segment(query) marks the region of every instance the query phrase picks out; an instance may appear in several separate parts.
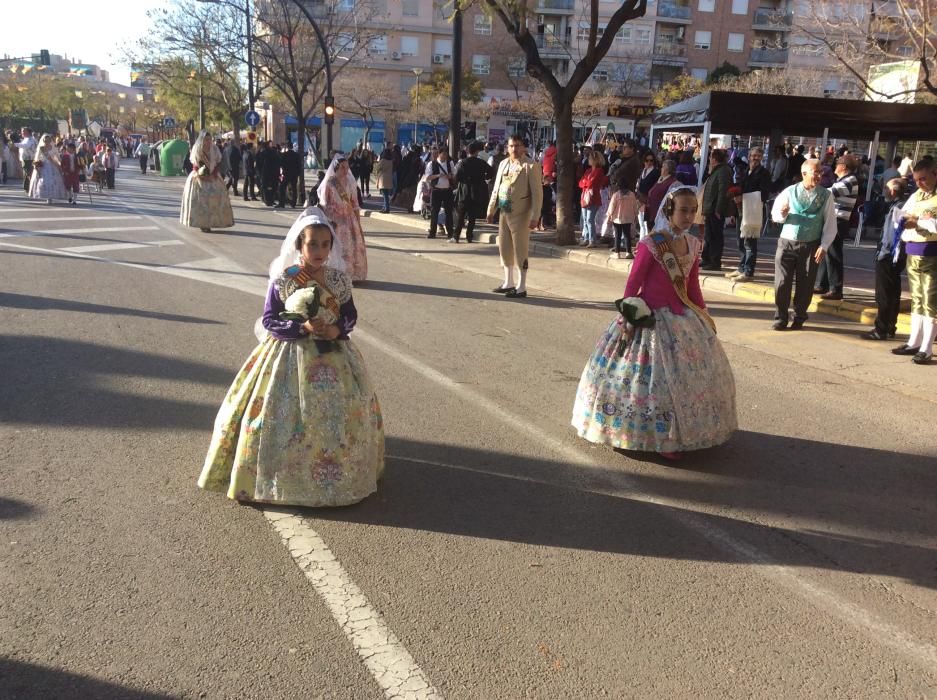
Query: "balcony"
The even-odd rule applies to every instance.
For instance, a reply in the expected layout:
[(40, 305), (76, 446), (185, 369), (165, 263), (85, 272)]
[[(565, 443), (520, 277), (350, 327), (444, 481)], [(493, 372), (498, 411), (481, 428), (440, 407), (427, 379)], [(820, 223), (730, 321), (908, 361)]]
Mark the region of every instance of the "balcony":
[(760, 67), (770, 67), (786, 65), (788, 60), (788, 48), (754, 48), (751, 52), (748, 64)]
[(575, 0), (537, 0), (536, 11), (540, 13), (555, 13), (566, 14), (574, 12), (575, 8)]
[(672, 41), (659, 41), (654, 44), (652, 59), (653, 64), (683, 66), (687, 61), (687, 46), (685, 43)]
[(535, 43), (538, 48), (542, 57), (569, 57), (570, 53), (569, 43), (556, 37), (542, 34), (535, 35)]
[(767, 31), (788, 32), (792, 30), (792, 23), (793, 17), (792, 13), (786, 13), (779, 10), (768, 8), (758, 8), (755, 12), (753, 18), (752, 28), (756, 30)]
[(691, 6), (680, 4), (671, 0), (660, 0), (657, 4), (657, 8), (656, 13), (658, 18), (668, 21), (680, 23), (689, 22), (691, 18)]

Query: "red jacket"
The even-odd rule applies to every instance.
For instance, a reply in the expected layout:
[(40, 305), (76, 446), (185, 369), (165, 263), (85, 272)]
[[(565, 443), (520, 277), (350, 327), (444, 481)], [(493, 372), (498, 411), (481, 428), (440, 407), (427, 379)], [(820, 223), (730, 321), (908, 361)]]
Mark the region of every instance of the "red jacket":
[(601, 205), (601, 190), (609, 185), (609, 179), (602, 168), (589, 167), (585, 172), (579, 182), (579, 187), (582, 191), (582, 197), (585, 198), (587, 191), (591, 191), (591, 201), (587, 204), (581, 201), (582, 206), (597, 207)]
[(542, 170), (545, 177), (555, 178), (556, 174), (556, 164), (557, 148), (553, 145), (549, 145), (545, 150), (543, 155)]

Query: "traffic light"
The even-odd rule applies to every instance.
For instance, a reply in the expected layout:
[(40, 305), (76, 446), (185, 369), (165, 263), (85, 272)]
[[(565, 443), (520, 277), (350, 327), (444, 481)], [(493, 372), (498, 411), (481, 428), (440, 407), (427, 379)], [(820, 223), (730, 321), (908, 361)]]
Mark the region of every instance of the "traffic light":
[(40, 51), (40, 64), (44, 66), (51, 66), (50, 54), (48, 50), (44, 49)]
[(330, 125), (334, 124), (335, 112), (335, 106), (334, 97), (328, 96), (325, 99), (325, 124)]

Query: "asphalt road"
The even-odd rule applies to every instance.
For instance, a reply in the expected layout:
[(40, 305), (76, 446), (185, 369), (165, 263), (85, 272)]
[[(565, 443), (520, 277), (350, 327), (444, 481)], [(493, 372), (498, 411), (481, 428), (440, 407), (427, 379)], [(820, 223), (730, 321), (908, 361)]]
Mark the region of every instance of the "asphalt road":
[[(181, 181), (141, 177), (126, 160), (115, 192), (75, 208), (29, 203), (14, 184), (0, 190), (0, 681), (0, 698), (365, 698), (394, 697), (501, 698), (700, 697), (937, 698), (937, 427), (937, 367), (919, 367), (857, 337), (858, 326), (816, 317), (804, 333), (771, 333), (771, 308), (726, 296), (709, 300), (738, 385), (740, 430), (728, 444), (672, 464), (592, 446), (576, 438), (568, 422), (578, 376), (624, 285), (619, 274), (559, 260), (533, 259), (530, 299), (511, 301), (489, 293), (499, 275), (494, 247), (427, 241), (417, 229), (367, 221), (370, 280), (354, 292), (362, 319), (354, 334), (379, 392), (387, 428), (387, 475), (382, 493), (348, 509), (278, 511), (239, 506), (195, 487), (215, 412), (233, 375), (253, 347), (252, 324), (261, 311), (267, 268), (294, 214), (235, 202), (236, 228), (207, 235), (176, 224)], [(343, 609), (329, 580), (355, 601)], [(354, 631), (363, 616), (372, 638)]]

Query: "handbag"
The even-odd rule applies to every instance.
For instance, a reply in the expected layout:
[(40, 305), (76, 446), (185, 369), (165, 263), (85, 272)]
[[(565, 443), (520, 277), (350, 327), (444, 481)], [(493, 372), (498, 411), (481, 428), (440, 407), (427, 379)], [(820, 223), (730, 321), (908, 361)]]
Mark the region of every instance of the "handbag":
[(593, 193), (591, 187), (582, 191), (581, 200), (581, 206), (585, 207), (589, 207), (591, 205)]

